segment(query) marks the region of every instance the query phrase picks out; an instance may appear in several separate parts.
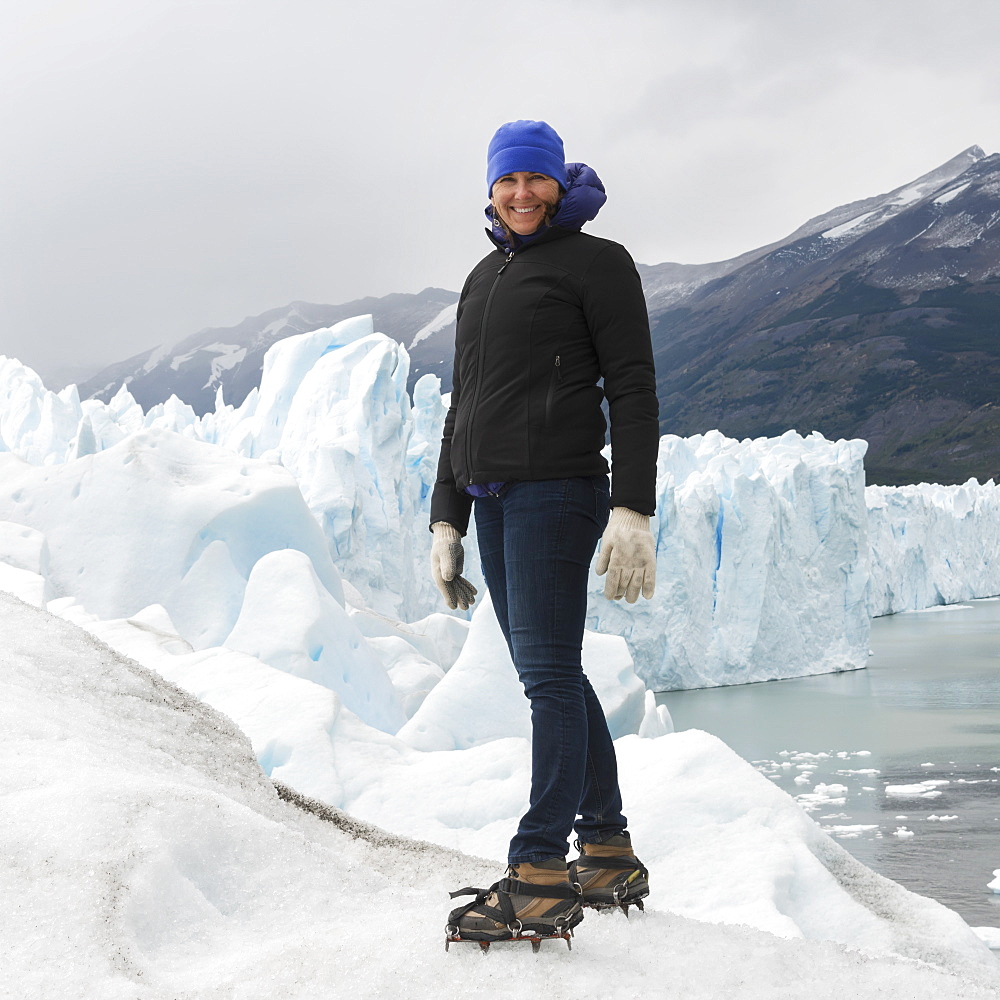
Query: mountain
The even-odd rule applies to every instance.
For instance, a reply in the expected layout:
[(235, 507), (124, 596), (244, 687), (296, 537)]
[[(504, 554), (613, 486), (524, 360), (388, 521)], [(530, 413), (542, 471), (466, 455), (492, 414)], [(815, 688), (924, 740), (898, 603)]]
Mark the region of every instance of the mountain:
[(866, 463), (869, 482), (902, 484), (921, 480), (946, 483), (998, 475), (1000, 465), (1000, 158), (973, 146), (935, 170), (887, 194), (844, 206), (811, 220), (783, 241), (697, 272), (670, 264), (644, 270), (649, 299), (663, 431), (686, 435), (717, 427), (731, 437), (774, 435), (793, 427), (805, 433), (818, 428), (826, 437), (862, 437), (870, 443)]
[(450, 380), (455, 308), (459, 294), (438, 288), (427, 288), (417, 294), (394, 293), (380, 298), (369, 297), (338, 305), (325, 305), (297, 302), (246, 319), (236, 326), (204, 329), (171, 347), (158, 347), (105, 368), (79, 386), (81, 398), (110, 399), (123, 383), (145, 410), (175, 394), (201, 414), (214, 409), (217, 391), (221, 386), (227, 403), (239, 405), (253, 387), (259, 385), (264, 354), (275, 342), (289, 336), (318, 329), (360, 314), (372, 313), (375, 328), (411, 348), (411, 373), (416, 371), (414, 378), (430, 370), (440, 375), (445, 368)]
[[(715, 428), (736, 438), (818, 430), (829, 438), (862, 437), (870, 443), (865, 465), (870, 483), (954, 482), (1000, 475), (1000, 159), (975, 145), (920, 178), (887, 193), (844, 205), (810, 220), (786, 238), (725, 261), (698, 265), (671, 263), (639, 266), (648, 305), (657, 366), (662, 432), (689, 435)], [(440, 375), (444, 392), (450, 388), (456, 293), (430, 287), (416, 295), (396, 294), (333, 306), (296, 303), (245, 320), (236, 327), (207, 329), (169, 349), (158, 349), (112, 366), (80, 386), (81, 395), (109, 399), (123, 382), (145, 409), (175, 393), (201, 413), (212, 408), (220, 385), (228, 403), (240, 403), (259, 380), (263, 354), (276, 340), (362, 313), (373, 313), (375, 327), (405, 345), (411, 354), (410, 386), (427, 371)]]

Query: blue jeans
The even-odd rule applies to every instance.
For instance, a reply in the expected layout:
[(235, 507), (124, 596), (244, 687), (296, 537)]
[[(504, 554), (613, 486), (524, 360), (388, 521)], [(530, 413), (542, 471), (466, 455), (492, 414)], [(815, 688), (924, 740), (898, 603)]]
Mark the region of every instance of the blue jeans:
[(568, 854), (568, 838), (574, 828), (582, 842), (598, 843), (625, 830), (615, 753), (604, 712), (582, 668), (581, 655), (586, 614), (589, 567), (609, 515), (609, 484), (607, 476), (507, 483), (496, 496), (477, 497), (473, 503), (483, 572), (502, 631), (532, 709), (532, 773), (529, 806), (509, 847), (508, 863), (535, 862)]

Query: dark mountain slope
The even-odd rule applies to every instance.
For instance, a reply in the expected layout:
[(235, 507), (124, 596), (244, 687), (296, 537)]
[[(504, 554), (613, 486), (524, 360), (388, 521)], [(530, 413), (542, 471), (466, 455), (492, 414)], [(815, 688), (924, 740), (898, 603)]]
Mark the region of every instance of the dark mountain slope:
[[(158, 348), (108, 367), (79, 386), (81, 397), (109, 400), (123, 383), (145, 410), (175, 394), (201, 414), (214, 408), (217, 389), (222, 386), (226, 403), (241, 404), (252, 387), (259, 385), (264, 355), (269, 347), (285, 337), (322, 328), (354, 316), (372, 313), (375, 331), (383, 332), (407, 346), (429, 325), (435, 332), (422, 336), (414, 354), (426, 353), (440, 337), (435, 320), (443, 314), (444, 331), (450, 330), (453, 343), (453, 314), (448, 327), (448, 312), (458, 300), (457, 293), (429, 287), (418, 294), (395, 293), (379, 298), (368, 297), (336, 306), (298, 302), (246, 319), (234, 327), (205, 329), (168, 348)], [(432, 368), (433, 358), (425, 363)], [(450, 347), (440, 352), (448, 355)]]
[(976, 158), (955, 177), (937, 171), (897, 191), (855, 206), (859, 213), (825, 230), (816, 228), (703, 285), (652, 318), (663, 431), (688, 435), (714, 426), (735, 437), (778, 434), (792, 426), (806, 433), (816, 428), (829, 437), (862, 437), (870, 441), (866, 463), (870, 482), (962, 481), (972, 475), (984, 479), (1000, 471), (1000, 155), (987, 157), (975, 149), (962, 155)]

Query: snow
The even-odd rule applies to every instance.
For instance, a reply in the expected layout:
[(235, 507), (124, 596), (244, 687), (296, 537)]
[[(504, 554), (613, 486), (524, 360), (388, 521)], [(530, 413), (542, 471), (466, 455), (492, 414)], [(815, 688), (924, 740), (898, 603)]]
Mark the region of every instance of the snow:
[(938, 206), (946, 204), (950, 202), (969, 187), (971, 182), (966, 182), (948, 191), (933, 200), (933, 204)]
[[(619, 740), (627, 794), (638, 806), (632, 828), (650, 868), (653, 891), (646, 914), (586, 916), (570, 951), (551, 942), (539, 954), (496, 947), (484, 961), (477, 949), (441, 948), (448, 888), (489, 882), (500, 874), (497, 863), (384, 832), (269, 781), (248, 741), (228, 717), (68, 623), (0, 594), (5, 641), (0, 651), (0, 732), (6, 757), (19, 763), (2, 771), (5, 821), (0, 830), (3, 941), (2, 990), (17, 997), (164, 998), (434, 997), (467, 997), (471, 988), (506, 998), (543, 993), (557, 1000), (593, 993), (646, 995), (660, 982), (688, 998), (863, 997), (979, 999), (996, 996), (1000, 975), (987, 946), (950, 911), (869, 872), (815, 826), (787, 796), (711, 736), (696, 732)], [(478, 765), (526, 759), (524, 741), (510, 740), (458, 752), (478, 758), (456, 768), (455, 753), (413, 753), (436, 778), (438, 794), (473, 815), (494, 801), (502, 784), (482, 793)], [(225, 684), (217, 673), (215, 692), (280, 715), (282, 708), (256, 683), (264, 678), (322, 695), (339, 723), (350, 718), (334, 692), (258, 662), (257, 674), (231, 669)], [(394, 738), (377, 734), (360, 743), (349, 764), (352, 783), (378, 785), (382, 749)], [(289, 697), (283, 708), (302, 713), (309, 700)], [(423, 807), (439, 808), (426, 784)], [(206, 654), (175, 652), (178, 659)]]
[(861, 225), (876, 213), (873, 211), (865, 213), (837, 226), (823, 232), (819, 235), (825, 239), (836, 239), (846, 234)]
[(428, 323), (417, 332), (408, 346), (408, 350), (412, 350), (419, 342), (444, 329), (456, 320), (457, 314), (457, 302), (444, 308)]

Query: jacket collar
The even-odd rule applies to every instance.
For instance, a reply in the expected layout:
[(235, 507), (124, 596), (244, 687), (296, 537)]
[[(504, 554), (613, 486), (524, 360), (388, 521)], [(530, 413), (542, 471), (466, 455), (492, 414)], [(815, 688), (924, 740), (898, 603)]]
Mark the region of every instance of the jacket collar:
[(512, 252), (516, 254), (531, 247), (567, 236), (579, 230), (550, 225), (545, 231), (539, 234), (528, 243), (520, 243), (512, 249), (503, 236), (497, 236), (495, 232), (488, 228), (484, 230), (487, 236), (494, 244), (496, 249), (506, 254)]

